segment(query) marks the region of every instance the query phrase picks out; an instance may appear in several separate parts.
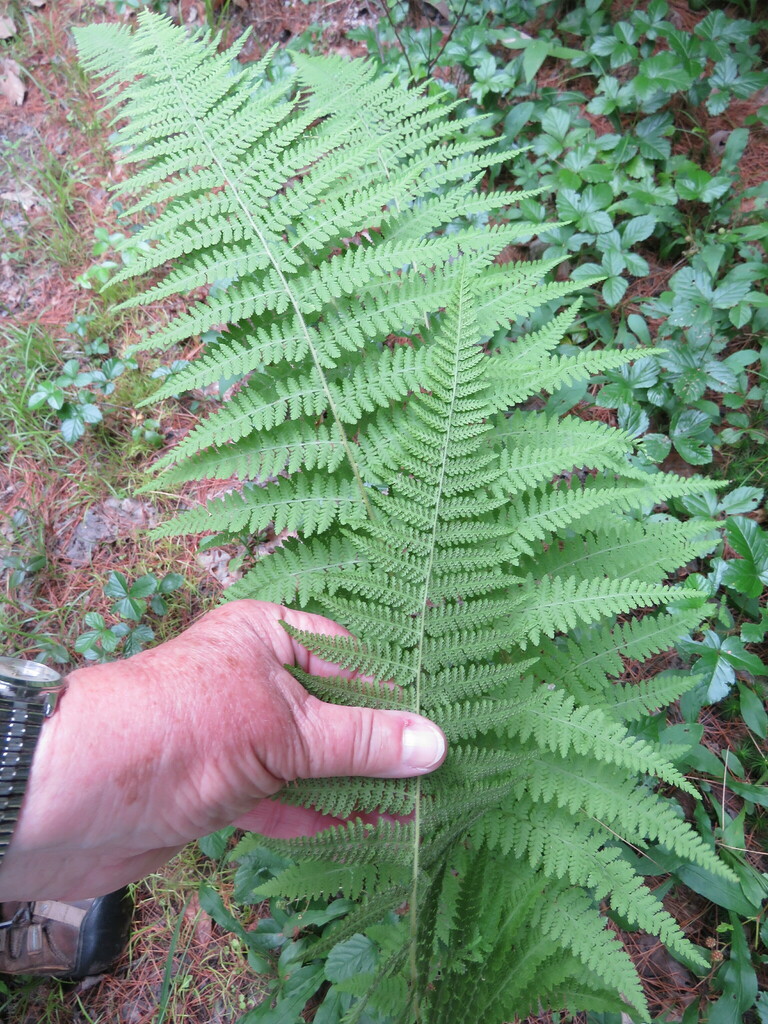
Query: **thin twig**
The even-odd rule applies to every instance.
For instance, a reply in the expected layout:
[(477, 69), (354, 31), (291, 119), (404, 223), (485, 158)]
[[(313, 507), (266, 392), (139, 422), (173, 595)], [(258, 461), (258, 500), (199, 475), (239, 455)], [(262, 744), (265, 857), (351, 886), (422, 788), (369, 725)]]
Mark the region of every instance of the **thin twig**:
[(469, 2), (469, 0), (464, 0), (462, 6), (451, 27), (449, 32), (434, 59), (428, 63), (427, 74), (430, 74), (433, 68), (440, 58), (447, 46), (460, 22), (464, 16)]
[(397, 27), (392, 17), (390, 9), (389, 0), (383, 0), (383, 5), (387, 19), (393, 31), (405, 58), (411, 78), (415, 81), (416, 76), (407, 51), (404, 45)]
[(415, 85), (421, 85), (429, 76), (445, 50), (459, 24), (464, 17), (470, 0), (464, 0), (461, 9), (456, 16), (444, 41), (433, 58), (422, 49), (422, 54), (426, 62), (426, 74), (421, 78), (417, 78), (406, 47), (392, 16), (388, 0), (383, 0), (383, 5), (387, 19), (394, 33), (406, 61), (410, 75)]

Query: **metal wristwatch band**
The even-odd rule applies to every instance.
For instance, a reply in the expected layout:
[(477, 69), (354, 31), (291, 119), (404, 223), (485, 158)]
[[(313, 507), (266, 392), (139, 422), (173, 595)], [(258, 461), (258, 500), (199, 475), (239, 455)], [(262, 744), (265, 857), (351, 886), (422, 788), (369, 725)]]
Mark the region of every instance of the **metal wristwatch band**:
[(19, 814), (29, 776), (32, 761), (42, 727), (46, 717), (44, 705), (39, 702), (32, 703), (0, 695), (0, 864), (10, 842)]
[(55, 711), (57, 696), (64, 687), (58, 673), (38, 663), (0, 656), (0, 864), (10, 843), (20, 812), (30, 773), (32, 762), (44, 721)]

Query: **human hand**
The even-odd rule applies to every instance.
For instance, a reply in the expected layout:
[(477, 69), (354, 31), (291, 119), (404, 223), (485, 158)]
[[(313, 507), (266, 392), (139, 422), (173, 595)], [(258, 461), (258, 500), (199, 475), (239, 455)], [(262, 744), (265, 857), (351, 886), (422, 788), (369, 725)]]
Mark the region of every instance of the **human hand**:
[(0, 871), (0, 901), (48, 898), (69, 900), (101, 895), (157, 869), (188, 842), (230, 823), (274, 836), (310, 834), (330, 821), (316, 812), (266, 799), (293, 779), (354, 775), (396, 777), (419, 775), (438, 767), (445, 755), (445, 738), (435, 724), (406, 711), (378, 711), (325, 704), (308, 694), (283, 666), (295, 664), (315, 675), (339, 674), (339, 670), (301, 648), (278, 624), (281, 618), (297, 628), (333, 635), (347, 632), (330, 620), (259, 601), (237, 601), (210, 612), (178, 637), (127, 660), (78, 670), (71, 674), (55, 715), (43, 726), (20, 819)]

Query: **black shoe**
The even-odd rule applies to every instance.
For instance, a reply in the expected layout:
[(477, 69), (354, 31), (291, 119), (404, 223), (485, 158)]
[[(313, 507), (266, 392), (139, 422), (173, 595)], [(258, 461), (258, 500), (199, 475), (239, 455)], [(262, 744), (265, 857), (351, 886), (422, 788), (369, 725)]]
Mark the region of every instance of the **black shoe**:
[(133, 910), (133, 901), (126, 887), (113, 893), (93, 899), (71, 902), (42, 901), (5, 903), (0, 906), (0, 973), (46, 976), (73, 981), (108, 971), (127, 947)]

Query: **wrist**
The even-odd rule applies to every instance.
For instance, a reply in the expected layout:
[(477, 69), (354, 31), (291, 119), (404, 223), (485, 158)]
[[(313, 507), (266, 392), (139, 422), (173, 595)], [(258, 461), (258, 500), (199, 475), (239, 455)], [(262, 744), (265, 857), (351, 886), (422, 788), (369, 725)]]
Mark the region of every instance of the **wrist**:
[(31, 768), (44, 724), (55, 710), (58, 697), (64, 686), (58, 672), (34, 661), (2, 656), (0, 660), (0, 869), (16, 832), (31, 774)]
[(121, 742), (111, 728), (113, 722), (117, 728), (125, 702), (127, 681), (122, 663), (112, 663), (75, 670), (67, 676), (55, 713), (44, 721), (40, 730), (23, 799), (13, 835), (0, 868), (0, 901), (42, 898), (77, 898), (95, 893), (83, 892), (74, 895), (60, 887), (63, 879), (76, 873), (76, 865), (89, 843), (89, 830), (107, 811), (110, 772), (130, 772), (128, 753), (130, 745)]

